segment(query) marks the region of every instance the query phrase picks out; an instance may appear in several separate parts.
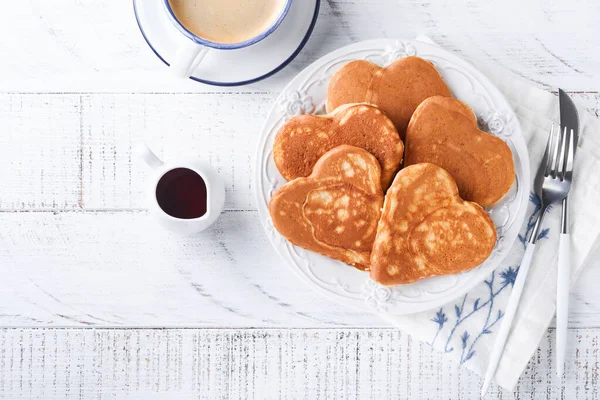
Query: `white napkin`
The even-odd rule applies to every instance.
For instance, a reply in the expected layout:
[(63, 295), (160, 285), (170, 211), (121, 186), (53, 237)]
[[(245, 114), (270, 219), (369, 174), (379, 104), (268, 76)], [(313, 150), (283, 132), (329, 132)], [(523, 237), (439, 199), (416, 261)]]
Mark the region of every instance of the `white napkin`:
[[(525, 225), (508, 258), (487, 279), (465, 295), (436, 310), (407, 316), (381, 315), (386, 319), (412, 335), (457, 358), (459, 362), (480, 375), (484, 374), (512, 288), (524, 250), (524, 243), (539, 212), (539, 203), (532, 193)], [(516, 317), (495, 377), (495, 382), (507, 390), (512, 390), (538, 345), (555, 314), (556, 302), (557, 251), (560, 228), (560, 205), (549, 211), (545, 219), (527, 281)], [(571, 282), (574, 282), (600, 238), (600, 212), (597, 207), (600, 196), (600, 121), (587, 113), (582, 106), (578, 106), (580, 121), (580, 138), (575, 162), (574, 181), (570, 196), (572, 267)], [(505, 71), (477, 65), (506, 97), (518, 116), (529, 150), (532, 173), (536, 172), (543, 154), (552, 122), (560, 123), (558, 97), (551, 93), (541, 90)], [(417, 39), (434, 43), (424, 36)]]

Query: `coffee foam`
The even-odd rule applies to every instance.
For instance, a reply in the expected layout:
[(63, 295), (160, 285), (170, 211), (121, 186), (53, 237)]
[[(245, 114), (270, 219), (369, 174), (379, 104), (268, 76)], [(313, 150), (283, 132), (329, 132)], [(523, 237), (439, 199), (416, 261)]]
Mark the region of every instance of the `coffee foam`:
[(281, 14), (287, 0), (169, 0), (172, 11), (179, 22), (188, 30), (200, 38), (217, 43), (229, 44), (242, 42), (252, 39), (269, 29)]

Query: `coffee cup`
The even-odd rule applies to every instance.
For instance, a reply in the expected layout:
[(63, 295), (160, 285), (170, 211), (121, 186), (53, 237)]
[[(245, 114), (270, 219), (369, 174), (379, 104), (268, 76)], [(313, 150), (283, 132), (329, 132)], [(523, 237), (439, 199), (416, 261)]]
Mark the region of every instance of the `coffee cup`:
[(153, 171), (149, 180), (148, 193), (149, 212), (156, 217), (160, 224), (172, 231), (187, 235), (201, 232), (213, 224), (218, 218), (224, 207), (225, 195), (224, 181), (213, 167), (208, 163), (194, 157), (168, 162), (163, 162), (145, 145), (140, 145), (136, 151), (138, 155)]
[(180, 33), (187, 38), (176, 51), (174, 59), (170, 64), (172, 72), (177, 76), (183, 78), (189, 78), (200, 64), (211, 49), (222, 50), (233, 50), (245, 48), (261, 41), (273, 33), (285, 18), (293, 0), (163, 0), (167, 16)]

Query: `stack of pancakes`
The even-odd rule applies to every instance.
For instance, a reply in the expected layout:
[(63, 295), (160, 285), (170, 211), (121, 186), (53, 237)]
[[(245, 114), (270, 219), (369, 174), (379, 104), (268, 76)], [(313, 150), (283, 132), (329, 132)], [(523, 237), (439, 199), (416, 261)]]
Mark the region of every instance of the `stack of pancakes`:
[(299, 115), (286, 122), (276, 136), (273, 149), (274, 161), (281, 175), (289, 181), (273, 195), (268, 208), (275, 228), (292, 243), (370, 272), (371, 278), (384, 285), (406, 284), (427, 277), (456, 273), (477, 267), (490, 255), (496, 243), (495, 225), (482, 207), (494, 205), (510, 190), (515, 178), (511, 149), (501, 140), (478, 129), (475, 115), (467, 105), (451, 97), (450, 91), (433, 64), (418, 57), (406, 57), (383, 69), (366, 61), (354, 61), (341, 68), (330, 81), (327, 105), (328, 114), (324, 116)]

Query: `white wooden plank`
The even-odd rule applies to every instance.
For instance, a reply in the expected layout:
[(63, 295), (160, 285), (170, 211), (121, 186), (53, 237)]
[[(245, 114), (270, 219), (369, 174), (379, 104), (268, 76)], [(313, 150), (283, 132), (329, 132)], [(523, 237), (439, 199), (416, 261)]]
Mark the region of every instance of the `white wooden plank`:
[(255, 209), (251, 188), (253, 173), (254, 150), (263, 119), (275, 98), (275, 94), (248, 93), (238, 95), (228, 94), (182, 95), (160, 94), (153, 95), (5, 94), (0, 95), (0, 166), (5, 172), (0, 180), (0, 209), (5, 211), (18, 210), (129, 209), (145, 208), (145, 178), (150, 171), (132, 156), (132, 148), (144, 141), (154, 148), (159, 155), (174, 159), (183, 155), (200, 157), (212, 163), (227, 181), (227, 209)]
[(6, 210), (19, 209), (73, 209), (79, 207), (81, 187), (80, 157), (81, 153), (80, 132), (80, 102), (78, 96), (61, 95), (49, 96), (26, 96), (9, 94), (0, 96), (0, 165), (3, 173), (0, 179), (0, 209)]
[[(26, 399), (266, 399), (389, 399), (393, 398), (446, 399), (479, 399), (480, 378), (457, 365), (452, 359), (393, 329), (360, 330), (266, 330), (128, 329), (2, 329), (0, 335), (0, 397), (13, 400)], [(489, 398), (510, 399), (597, 399), (600, 394), (599, 369), (598, 365), (600, 329), (571, 329), (568, 335), (575, 351), (567, 353), (565, 378), (562, 383), (557, 380), (553, 365), (553, 350), (554, 332), (547, 333), (513, 393), (501, 392), (496, 386), (491, 389)]]
[(82, 97), (83, 155), (83, 207), (92, 209), (135, 208), (144, 208), (146, 199), (143, 192), (147, 189), (145, 179), (150, 170), (132, 156), (132, 149), (143, 140), (166, 160), (176, 160), (182, 157), (199, 157), (213, 164), (226, 180), (226, 209), (256, 209), (251, 188), (254, 172), (254, 155), (261, 127), (265, 118), (275, 99), (275, 93), (176, 95), (167, 94), (147, 95), (86, 95)]
[(213, 229), (194, 237), (178, 237), (164, 231), (145, 213), (74, 213), (30, 212), (26, 213), (0, 213), (0, 309), (0, 325), (119, 326), (271, 327), (352, 326), (386, 326), (376, 316), (358, 312), (315, 295), (310, 288), (297, 280), (273, 251), (263, 233), (257, 212), (226, 212)]
[[(382, 37), (410, 38), (425, 33), (442, 45), (466, 58), (489, 64), (501, 65), (527, 79), (549, 87), (561, 86), (571, 90), (597, 90), (600, 86), (596, 72), (600, 61), (600, 45), (596, 39), (600, 33), (596, 17), (600, 12), (600, 3), (582, 0), (548, 2), (543, 0), (524, 2), (519, 0), (448, 3), (440, 2), (424, 3), (420, 0), (397, 2), (378, 0), (329, 0), (323, 2), (319, 20), (312, 38), (298, 58), (286, 69), (269, 80), (252, 85), (251, 90), (279, 90), (300, 70), (319, 57), (341, 46), (361, 40)], [(0, 91), (64, 92), (69, 91), (222, 91), (192, 82), (177, 82), (170, 78), (164, 66), (146, 45), (137, 27), (130, 0), (114, 0), (99, 2), (72, 0), (34, 0), (26, 2), (8, 2), (0, 15), (0, 36), (8, 40), (0, 40), (0, 54), (7, 55), (0, 66), (0, 74), (7, 78), (0, 81)]]
[[(0, 210), (84, 210), (142, 209), (146, 208), (145, 179), (150, 171), (133, 157), (132, 150), (139, 142), (146, 141), (159, 155), (172, 159), (185, 155), (194, 155), (208, 160), (220, 171), (227, 183), (226, 210), (256, 210), (252, 192), (254, 155), (263, 120), (277, 97), (277, 93), (154, 94), (0, 94), (0, 168), (5, 172), (0, 179)], [(600, 96), (596, 93), (571, 93), (592, 114), (600, 115)]]
[[(0, 326), (117, 326), (232, 327), (321, 327), (342, 326), (381, 327), (387, 325), (373, 315), (345, 307), (316, 294), (302, 282), (280, 261), (263, 233), (257, 212), (229, 212), (223, 214), (214, 228), (194, 237), (178, 237), (164, 231), (144, 212), (57, 212), (0, 213)], [(600, 327), (600, 302), (595, 285), (600, 279), (600, 262), (585, 271), (572, 296), (570, 322), (572, 327)]]
[[(168, 239), (159, 228), (146, 228), (150, 222), (144, 213), (144, 168), (131, 159), (131, 148), (143, 137), (161, 153), (175, 155), (183, 148), (192, 153), (202, 154), (217, 166), (228, 182), (228, 210), (255, 210), (251, 190), (253, 145), (259, 129), (259, 122), (273, 100), (274, 94), (212, 94), (208, 95), (132, 94), (41, 95), (37, 94), (0, 94), (2, 116), (0, 120), (5, 136), (0, 166), (10, 172), (1, 179), (3, 220), (7, 221), (8, 230), (4, 231), (2, 261), (8, 275), (6, 296), (21, 285), (31, 287), (31, 275), (52, 295), (60, 297), (59, 304), (36, 287), (30, 294), (17, 293), (19, 306), (12, 300), (0, 320), (1, 324), (101, 324), (184, 325), (191, 323), (203, 326), (273, 326), (382, 325), (376, 318), (332, 305), (323, 308), (319, 297), (299, 311), (276, 313), (268, 320), (258, 311), (272, 295), (277, 300), (298, 288), (267, 243), (255, 214), (227, 214), (206, 247), (198, 247), (212, 257), (192, 252), (176, 255), (178, 246), (188, 246), (190, 242)], [(207, 265), (235, 265), (243, 258), (258, 269), (252, 279), (240, 278), (240, 290), (254, 293), (242, 302), (233, 302), (242, 315), (231, 316), (223, 312), (228, 306), (231, 291), (224, 291), (218, 301), (203, 299), (207, 319), (197, 317), (197, 296), (181, 296), (186, 292), (175, 274), (172, 284), (161, 275), (172, 266), (183, 265), (186, 271), (201, 262)], [(575, 326), (599, 326), (600, 305), (594, 284), (600, 277), (600, 263), (586, 270), (573, 293), (571, 323)], [(269, 289), (251, 287), (255, 278), (271, 277), (274, 268), (279, 268), (280, 280), (271, 280)], [(598, 111), (598, 94), (575, 94), (593, 113)], [(292, 301), (273, 300), (287, 304), (303, 304), (305, 297), (313, 299), (312, 293), (303, 287), (303, 292)], [(135, 314), (132, 309), (139, 306), (159, 309), (157, 314)], [(93, 211), (89, 214), (52, 215), (41, 210), (56, 212), (74, 210)], [(220, 288), (226, 284), (230, 272), (214, 277)], [(232, 222), (250, 233), (241, 240), (237, 231), (231, 229)], [(188, 305), (173, 314), (177, 295)], [(114, 280), (107, 283), (106, 266), (113, 268)], [(198, 274), (193, 280), (206, 286), (205, 277)], [(34, 211), (27, 214), (20, 213), (11, 215), (12, 211)], [(119, 211), (138, 210), (133, 214), (123, 214)], [(31, 311), (30, 301), (40, 304)], [(127, 285), (131, 279), (135, 290)], [(94, 214), (101, 210), (114, 212)], [(238, 118), (228, 120), (232, 113)]]

